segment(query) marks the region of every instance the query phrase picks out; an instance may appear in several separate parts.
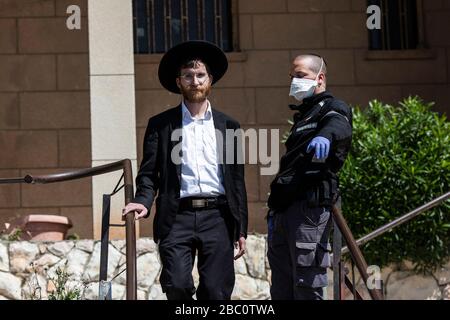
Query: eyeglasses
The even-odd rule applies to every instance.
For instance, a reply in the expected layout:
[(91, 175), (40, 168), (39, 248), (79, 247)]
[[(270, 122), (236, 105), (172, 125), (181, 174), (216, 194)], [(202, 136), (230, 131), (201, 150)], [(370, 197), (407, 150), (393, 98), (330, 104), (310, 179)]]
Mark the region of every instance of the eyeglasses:
[(200, 84), (203, 84), (209, 77), (207, 73), (200, 72), (198, 73), (191, 73), (181, 74), (180, 77), (183, 81), (189, 84), (193, 83), (194, 81), (195, 76)]

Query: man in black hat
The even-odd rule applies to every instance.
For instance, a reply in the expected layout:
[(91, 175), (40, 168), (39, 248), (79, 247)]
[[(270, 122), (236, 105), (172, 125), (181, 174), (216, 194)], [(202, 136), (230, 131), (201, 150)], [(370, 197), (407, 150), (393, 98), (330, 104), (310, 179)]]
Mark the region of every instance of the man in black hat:
[(338, 196), (338, 172), (342, 167), (350, 149), (352, 133), (352, 111), (345, 102), (334, 97), (326, 88), (327, 65), (322, 57), (312, 54), (297, 56), (293, 61), (290, 72), (291, 82), (290, 95), (296, 98), (301, 104), (289, 106), (297, 111), (294, 115), (294, 122), (286, 142), (286, 154), (281, 158), (279, 171), (271, 185), (271, 191), (268, 201), (269, 210), (268, 219), (268, 258), (272, 273), (271, 298), (275, 299), (323, 300), (323, 288), (328, 284), (327, 269), (330, 265), (329, 255), (331, 247), (328, 240), (331, 226), (330, 211)]
[[(234, 260), (245, 254), (245, 241), (247, 234), (247, 203), (244, 176), (244, 165), (235, 161), (231, 163), (222, 163), (230, 146), (234, 155), (238, 155), (238, 142), (236, 138), (227, 145), (224, 140), (226, 131), (239, 129), (239, 123), (228, 116), (212, 108), (208, 98), (212, 85), (224, 75), (229, 64), (222, 50), (213, 44), (203, 41), (188, 41), (171, 48), (161, 59), (158, 73), (161, 84), (169, 91), (182, 95), (181, 104), (149, 119), (144, 139), (143, 158), (136, 180), (137, 189), (134, 200), (124, 208), (123, 214), (134, 211), (136, 219), (149, 216), (151, 206), (156, 195), (156, 211), (153, 227), (154, 240), (158, 245), (162, 266), (160, 283), (169, 300), (190, 300), (195, 292), (198, 300), (212, 299), (229, 300), (235, 283)], [(198, 252), (199, 287), (196, 292), (192, 276), (193, 262)], [(239, 250), (233, 260), (234, 251), (233, 241)]]

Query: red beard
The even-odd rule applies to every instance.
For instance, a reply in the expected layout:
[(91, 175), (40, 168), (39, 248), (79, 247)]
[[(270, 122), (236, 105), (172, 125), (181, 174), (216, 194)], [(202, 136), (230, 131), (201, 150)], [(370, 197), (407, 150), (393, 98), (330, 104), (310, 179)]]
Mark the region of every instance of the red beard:
[(181, 86), (180, 90), (183, 96), (185, 101), (193, 103), (199, 103), (205, 101), (209, 94), (211, 90), (211, 86), (207, 84), (203, 85), (205, 86), (198, 86), (197, 88)]

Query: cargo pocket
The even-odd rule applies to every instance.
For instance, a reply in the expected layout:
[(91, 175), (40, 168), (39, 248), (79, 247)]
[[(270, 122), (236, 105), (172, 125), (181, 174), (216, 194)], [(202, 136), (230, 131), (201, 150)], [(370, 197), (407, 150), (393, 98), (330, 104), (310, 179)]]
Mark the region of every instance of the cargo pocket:
[(328, 249), (332, 247), (328, 243), (323, 244), (319, 243), (306, 242), (296, 241), (296, 256), (297, 260), (296, 273), (296, 286), (315, 288), (327, 286), (328, 282), (327, 273), (327, 268), (330, 262)]
[(331, 249), (331, 244), (329, 243), (319, 243), (316, 250), (316, 260), (317, 266), (326, 268), (331, 267), (330, 255)]
[(316, 265), (315, 260), (315, 255), (317, 244), (315, 243), (301, 242), (297, 241), (296, 243), (296, 247), (297, 265), (301, 267), (307, 267)]
[(296, 241), (300, 243), (312, 243), (316, 244), (322, 242), (326, 242), (329, 236), (331, 225), (330, 212), (324, 208), (315, 208), (313, 209), (308, 209), (301, 212), (298, 217), (298, 223), (299, 225), (296, 230)]

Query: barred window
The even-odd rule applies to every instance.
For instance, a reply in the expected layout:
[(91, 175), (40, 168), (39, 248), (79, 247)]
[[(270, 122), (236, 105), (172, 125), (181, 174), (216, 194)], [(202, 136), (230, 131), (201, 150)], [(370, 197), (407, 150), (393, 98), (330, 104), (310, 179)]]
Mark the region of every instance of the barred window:
[(398, 50), (417, 49), (421, 45), (419, 37), (419, 24), (420, 20), (418, 14), (421, 14), (420, 6), (423, 2), (419, 0), (369, 0), (366, 4), (379, 6), (381, 10), (381, 29), (369, 30), (369, 49), (374, 50)]
[(232, 44), (231, 4), (231, 0), (133, 0), (133, 15), (134, 53), (162, 53), (167, 51), (171, 47), (179, 43), (189, 40), (206, 40), (214, 43), (220, 47), (225, 51), (233, 51)]

